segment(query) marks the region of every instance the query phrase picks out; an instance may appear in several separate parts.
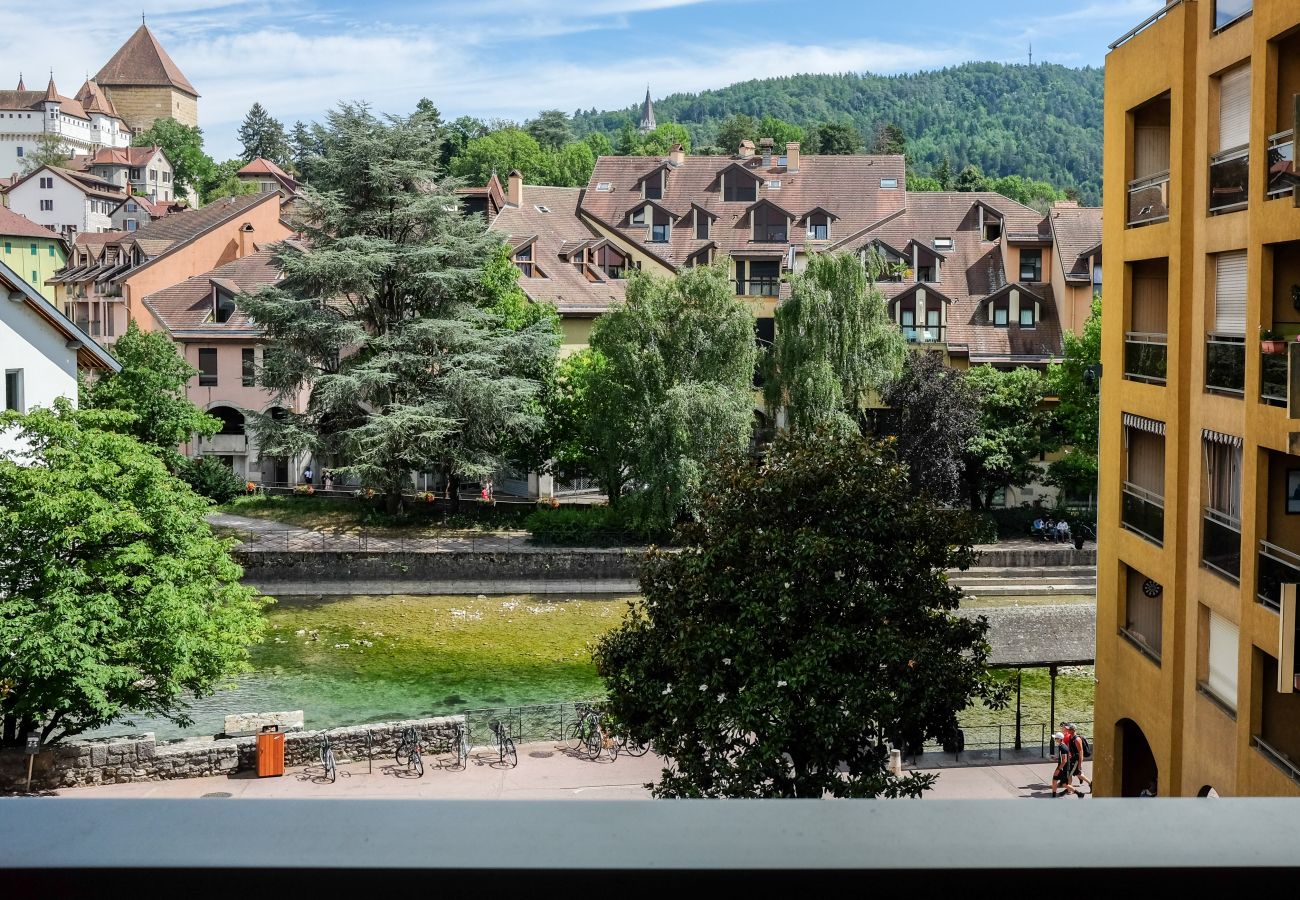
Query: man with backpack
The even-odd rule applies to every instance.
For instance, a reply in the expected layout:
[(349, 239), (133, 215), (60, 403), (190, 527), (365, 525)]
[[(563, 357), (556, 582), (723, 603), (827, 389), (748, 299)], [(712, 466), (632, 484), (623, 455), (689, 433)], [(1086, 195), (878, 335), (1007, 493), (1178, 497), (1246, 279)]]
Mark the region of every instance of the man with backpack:
[(1073, 794), (1077, 796), (1083, 796), (1071, 785), (1072, 779), (1071, 758), (1063, 732), (1058, 732), (1053, 735), (1053, 753), (1056, 763), (1056, 767), (1053, 773), (1050, 786), (1052, 798), (1060, 796), (1057, 792), (1060, 786), (1066, 795)]
[(1093, 783), (1083, 774), (1083, 761), (1091, 755), (1091, 747), (1086, 738), (1079, 733), (1073, 724), (1062, 721), (1061, 726), (1064, 735), (1069, 758), (1069, 769), (1067, 783), (1072, 782), (1072, 776), (1077, 776), (1081, 785), (1087, 783), (1091, 793)]

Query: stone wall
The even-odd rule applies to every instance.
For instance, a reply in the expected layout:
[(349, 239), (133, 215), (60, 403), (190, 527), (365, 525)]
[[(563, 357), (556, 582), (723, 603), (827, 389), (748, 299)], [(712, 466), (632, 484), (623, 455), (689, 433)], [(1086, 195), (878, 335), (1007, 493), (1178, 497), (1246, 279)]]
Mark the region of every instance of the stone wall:
[(634, 579), (642, 551), (622, 549), (586, 549), (576, 550), (549, 548), (542, 552), (419, 551), (264, 551), (251, 546), (238, 547), (234, 553), (248, 581), (269, 587), (276, 582), (375, 581), (447, 582), (456, 581), (525, 580), (533, 581), (560, 580), (589, 581)]
[(982, 567), (1013, 568), (1028, 568), (1082, 566), (1096, 566), (1096, 546), (1077, 551), (1072, 545), (1045, 543), (1040, 547), (1011, 546), (1001, 547), (995, 546), (981, 551), (975, 565)]
[[(151, 733), (119, 737), (77, 741), (47, 749), (36, 757), (33, 767), (33, 791), (89, 785), (211, 776), (256, 770), (256, 737), (227, 738), (219, 737), (157, 742)], [(337, 761), (366, 759), (368, 734), (370, 751), (376, 760), (391, 760), (401, 735), (407, 727), (416, 727), (427, 747), (434, 748), (449, 745), (463, 716), (452, 716), (311, 731), (285, 733), (285, 765), (291, 767), (318, 764), (320, 735), (328, 733)], [(0, 791), (21, 791), (25, 787), (28, 759), (21, 751), (0, 752)]]

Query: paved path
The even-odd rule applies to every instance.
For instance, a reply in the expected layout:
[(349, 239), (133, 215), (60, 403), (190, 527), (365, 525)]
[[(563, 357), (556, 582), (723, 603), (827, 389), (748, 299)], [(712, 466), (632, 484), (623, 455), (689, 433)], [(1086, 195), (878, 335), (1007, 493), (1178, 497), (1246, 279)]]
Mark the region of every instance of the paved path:
[[(550, 742), (520, 745), (518, 768), (508, 769), (494, 765), (495, 755), (482, 751), (472, 755), (464, 771), (438, 768), (436, 759), (426, 760), (426, 774), (421, 778), (406, 777), (387, 759), (375, 761), (372, 775), (365, 761), (341, 763), (336, 783), (324, 782), (320, 766), (290, 770), (283, 778), (257, 778), (254, 774), (98, 786), (58, 791), (58, 796), (82, 798), (107, 797), (190, 798), (216, 794), (242, 798), (301, 798), (534, 799), (649, 799), (645, 784), (658, 778), (662, 762), (652, 755), (640, 758), (621, 756), (614, 762), (576, 758)], [(1049, 797), (1050, 761), (940, 769), (936, 787), (924, 795), (926, 799), (1001, 799)]]

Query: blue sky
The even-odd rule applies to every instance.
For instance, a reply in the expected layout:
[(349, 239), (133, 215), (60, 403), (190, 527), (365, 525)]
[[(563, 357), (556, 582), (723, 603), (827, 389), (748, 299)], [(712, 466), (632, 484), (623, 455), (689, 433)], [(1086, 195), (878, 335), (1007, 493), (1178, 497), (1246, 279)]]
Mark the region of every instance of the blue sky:
[[(654, 96), (719, 87), (744, 79), (810, 72), (869, 71), (895, 74), (974, 60), (1025, 61), (1031, 40), (1035, 59), (1077, 66), (1102, 64), (1107, 44), (1163, 4), (1157, 0), (913, 0), (909, 2), (762, 0), (588, 0), (576, 3), (553, 0), (424, 0), (143, 0), (151, 27), (200, 93), (200, 118), (210, 152), (220, 160), (238, 153), (236, 128), (250, 105), (258, 100), (287, 125), (317, 118), (338, 99), (364, 99), (384, 111), (407, 112), (421, 96), (429, 96), (448, 119), (462, 114), (523, 120), (543, 108), (618, 108), (640, 100), (648, 82)], [(53, 70), (61, 92), (70, 93), (102, 65), (136, 26), (120, 7), (83, 4), (75, 16), (52, 16), (39, 4), (23, 3), (5, 12), (0, 57), (13, 72), (0, 72), (3, 87), (23, 72), (30, 88)]]

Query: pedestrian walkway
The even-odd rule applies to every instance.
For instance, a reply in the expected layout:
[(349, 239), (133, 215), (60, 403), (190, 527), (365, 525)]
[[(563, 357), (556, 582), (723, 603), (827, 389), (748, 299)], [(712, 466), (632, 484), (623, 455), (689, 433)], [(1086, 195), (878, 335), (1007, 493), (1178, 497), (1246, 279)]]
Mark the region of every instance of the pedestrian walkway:
[[(97, 786), (57, 791), (57, 796), (81, 798), (184, 798), (207, 797), (264, 798), (559, 799), (649, 799), (648, 783), (657, 780), (663, 765), (660, 759), (652, 755), (595, 761), (573, 755), (552, 742), (519, 745), (519, 765), (512, 769), (499, 766), (493, 752), (473, 752), (464, 771), (439, 767), (437, 757), (426, 759), (426, 772), (422, 779), (408, 776), (389, 759), (339, 763), (337, 781), (328, 783), (319, 765), (289, 770), (284, 777), (259, 778), (252, 774)], [(1014, 763), (933, 770), (939, 777), (934, 789), (923, 794), (924, 799), (993, 799), (1050, 798), (1051, 760), (1037, 760)], [(1091, 763), (1086, 763), (1085, 772), (1091, 777)]]

